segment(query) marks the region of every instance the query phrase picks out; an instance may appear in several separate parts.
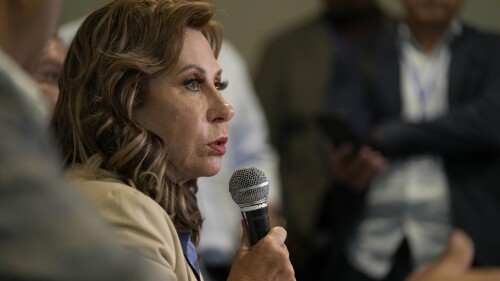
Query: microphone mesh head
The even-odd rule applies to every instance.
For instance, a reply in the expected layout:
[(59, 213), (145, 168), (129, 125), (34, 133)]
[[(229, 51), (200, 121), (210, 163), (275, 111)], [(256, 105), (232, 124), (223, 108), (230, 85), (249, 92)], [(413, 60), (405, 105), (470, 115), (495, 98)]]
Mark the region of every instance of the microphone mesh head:
[(262, 170), (252, 167), (238, 169), (234, 172), (229, 182), (229, 191), (234, 201), (241, 207), (265, 203), (267, 200), (269, 192), (269, 182)]

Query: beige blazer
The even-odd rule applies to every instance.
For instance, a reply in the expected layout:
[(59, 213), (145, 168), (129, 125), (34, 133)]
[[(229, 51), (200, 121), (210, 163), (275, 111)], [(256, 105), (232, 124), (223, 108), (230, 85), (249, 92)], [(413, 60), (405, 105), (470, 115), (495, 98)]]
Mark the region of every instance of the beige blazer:
[(139, 256), (149, 270), (153, 270), (165, 277), (164, 280), (193, 281), (197, 280), (184, 256), (176, 230), (171, 220), (165, 211), (153, 200), (144, 194), (119, 180), (114, 173), (100, 169), (91, 173), (85, 171), (79, 166), (75, 166), (69, 170), (70, 177), (77, 189), (92, 205), (96, 207), (106, 221), (110, 224), (119, 243), (128, 252)]

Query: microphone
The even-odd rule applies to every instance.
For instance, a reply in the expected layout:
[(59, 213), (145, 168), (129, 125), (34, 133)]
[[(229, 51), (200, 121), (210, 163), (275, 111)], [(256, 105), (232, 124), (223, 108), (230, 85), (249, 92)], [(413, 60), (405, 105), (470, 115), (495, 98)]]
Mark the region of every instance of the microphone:
[(229, 191), (236, 204), (240, 207), (241, 213), (246, 222), (249, 233), (251, 245), (254, 245), (269, 232), (270, 228), (269, 217), (268, 213), (267, 200), (269, 192), (269, 181), (261, 170), (253, 167), (249, 167), (247, 168), (242, 168), (235, 171), (229, 181)]

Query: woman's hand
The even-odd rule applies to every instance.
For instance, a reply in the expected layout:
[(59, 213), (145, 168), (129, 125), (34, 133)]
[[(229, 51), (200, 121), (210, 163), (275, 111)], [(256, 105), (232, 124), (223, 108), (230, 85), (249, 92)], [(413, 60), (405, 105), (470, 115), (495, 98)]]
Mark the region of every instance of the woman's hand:
[(285, 242), (287, 234), (285, 229), (281, 227), (275, 227), (271, 229), (267, 235), (260, 240), (253, 246), (251, 246), (245, 222), (242, 221), (244, 231), (241, 245), (236, 254), (231, 270), (228, 281), (292, 281), (296, 280), (294, 270), (289, 258), (289, 254)]

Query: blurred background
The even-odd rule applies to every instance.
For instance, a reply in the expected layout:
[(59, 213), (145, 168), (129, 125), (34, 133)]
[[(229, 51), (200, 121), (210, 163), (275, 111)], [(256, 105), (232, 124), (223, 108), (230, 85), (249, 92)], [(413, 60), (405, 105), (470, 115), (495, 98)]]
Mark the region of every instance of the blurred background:
[[(251, 72), (253, 73), (259, 61), (263, 45), (270, 37), (284, 29), (312, 16), (322, 8), (323, 0), (212, 0), (217, 8), (217, 19), (223, 24), (226, 38), (230, 39), (246, 60)], [(463, 19), (476, 26), (500, 32), (500, 18), (498, 13), (500, 6), (500, 0), (470, 0), (465, 2), (462, 14)], [(76, 19), (105, 4), (109, 0), (66, 0), (61, 22), (64, 23)], [(400, 0), (377, 0), (384, 9), (397, 17), (401, 12)]]

